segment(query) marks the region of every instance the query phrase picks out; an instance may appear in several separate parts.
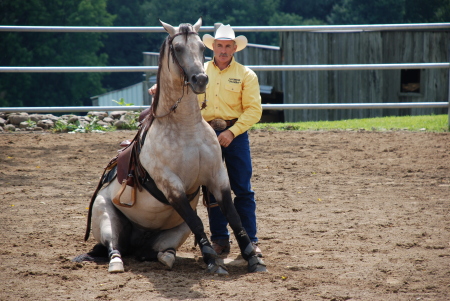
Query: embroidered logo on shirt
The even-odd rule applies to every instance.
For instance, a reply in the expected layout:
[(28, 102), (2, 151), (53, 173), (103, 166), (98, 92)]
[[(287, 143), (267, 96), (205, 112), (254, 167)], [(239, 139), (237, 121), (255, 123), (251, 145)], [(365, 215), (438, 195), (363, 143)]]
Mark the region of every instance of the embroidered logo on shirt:
[(228, 81), (230, 83), (236, 84), (240, 84), (241, 83), (241, 79), (235, 78), (229, 78)]

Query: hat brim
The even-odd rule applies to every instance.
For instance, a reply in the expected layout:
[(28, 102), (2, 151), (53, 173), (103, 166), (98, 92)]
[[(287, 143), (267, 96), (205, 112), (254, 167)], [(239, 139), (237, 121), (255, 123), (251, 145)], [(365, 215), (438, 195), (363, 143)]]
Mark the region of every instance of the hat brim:
[[(237, 46), (236, 52), (243, 50), (247, 46), (248, 42), (247, 38), (245, 36), (241, 35), (239, 36), (237, 36), (234, 40)], [(213, 44), (215, 39), (212, 35), (208, 34), (205, 34), (203, 37), (203, 41), (206, 47), (207, 47), (212, 50), (213, 50)], [(229, 40), (227, 39), (222, 39), (225, 40)]]

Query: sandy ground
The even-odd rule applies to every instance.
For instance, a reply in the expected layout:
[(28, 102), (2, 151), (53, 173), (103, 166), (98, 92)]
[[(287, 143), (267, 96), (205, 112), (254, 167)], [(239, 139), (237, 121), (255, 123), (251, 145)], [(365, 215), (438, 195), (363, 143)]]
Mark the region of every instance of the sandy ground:
[[(223, 277), (205, 274), (205, 267), (191, 236), (178, 252), (177, 261), (173, 269), (169, 271), (157, 262), (139, 262), (132, 258), (125, 258), (126, 272), (121, 274), (108, 274), (106, 264), (70, 262), (72, 258), (91, 249), (95, 243), (92, 236), (87, 243), (83, 241), (88, 204), (104, 166), (116, 153), (120, 141), (133, 137), (135, 132), (120, 131), (102, 134), (0, 133), (0, 259), (0, 300), (335, 300), (450, 300), (450, 133), (438, 133), (326, 131), (322, 132), (281, 132), (255, 131), (250, 133), (254, 170), (253, 186), (257, 196), (260, 244), (269, 273), (247, 274), (245, 266), (233, 264), (239, 263), (236, 245), (232, 246), (231, 259), (237, 259), (227, 266), (231, 275)], [(197, 210), (205, 222), (206, 209), (201, 205)]]

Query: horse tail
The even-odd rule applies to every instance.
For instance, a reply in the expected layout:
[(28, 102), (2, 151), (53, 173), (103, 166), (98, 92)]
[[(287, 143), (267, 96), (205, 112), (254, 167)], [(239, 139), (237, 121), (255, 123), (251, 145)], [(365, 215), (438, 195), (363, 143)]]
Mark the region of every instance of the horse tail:
[(85, 261), (96, 262), (107, 262), (109, 261), (108, 252), (107, 248), (101, 244), (97, 243), (90, 252), (83, 254), (79, 255), (72, 259), (73, 262), (81, 262)]

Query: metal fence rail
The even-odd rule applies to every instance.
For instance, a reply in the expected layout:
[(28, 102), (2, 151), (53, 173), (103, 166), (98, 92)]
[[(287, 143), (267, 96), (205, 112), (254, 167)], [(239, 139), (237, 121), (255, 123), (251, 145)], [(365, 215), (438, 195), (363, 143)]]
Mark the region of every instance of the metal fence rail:
[[(255, 71), (293, 71), (332, 70), (366, 70), (399, 69), (427, 69), (450, 68), (450, 62), (443, 62), (441, 63), (413, 63), (391, 64), (358, 64), (336, 65), (252, 65), (246, 66)], [(22, 72), (31, 73), (45, 73), (58, 72), (62, 73), (79, 72), (141, 72), (158, 71), (158, 66), (125, 66), (105, 67), (101, 66), (89, 67), (88, 66), (82, 67), (23, 67), (0, 67), (0, 72), (9, 73), (18, 73)]]
[[(325, 32), (377, 31), (398, 30), (450, 30), (450, 23), (435, 23), (419, 24), (414, 23), (410, 24), (350, 25), (325, 25), (303, 26), (234, 26), (233, 29), (237, 32), (278, 32), (282, 31)], [(370, 70), (393, 69), (423, 69), (450, 68), (450, 62), (440, 63), (383, 64), (324, 65), (293, 65), (247, 66), (255, 71), (301, 71), (324, 70)], [(333, 103), (321, 104), (262, 104), (263, 109), (268, 110), (303, 109), (381, 109), (404, 108), (449, 108), (449, 102), (427, 102), (425, 103), (357, 103), (337, 104)], [(86, 33), (91, 32), (114, 33), (151, 33), (166, 32), (162, 27), (110, 27), (32, 26), (5, 26), (0, 26), (0, 32), (71, 32)], [(101, 66), (91, 67), (21, 67), (0, 67), (0, 72), (9, 73), (31, 72), (29, 73), (68, 72), (140, 72), (157, 71), (158, 66), (125, 66), (105, 67)], [(0, 108), (1, 112), (20, 112), (41, 113), (64, 112), (111, 111), (122, 110), (142, 110), (147, 106), (128, 106), (86, 107), (18, 107)], [(214, 26), (202, 26), (199, 32), (214, 32)]]
[[(301, 31), (309, 32), (352, 31), (375, 31), (398, 30), (423, 30), (450, 29), (450, 23), (412, 23), (408, 24), (385, 24), (363, 25), (329, 25), (285, 26), (233, 26), (234, 32), (258, 32)], [(89, 32), (108, 33), (152, 33), (165, 32), (164, 27), (123, 27), (81, 26), (5, 26), (1, 25), (0, 31), (9, 32), (72, 32), (85, 33)], [(214, 26), (202, 26), (199, 31), (202, 32), (214, 32)]]
[[(263, 110), (309, 109), (382, 109), (405, 108), (446, 108), (450, 105), (446, 102), (424, 102), (418, 103), (410, 102), (408, 103), (347, 103), (307, 104), (262, 104)], [(13, 113), (17, 112), (38, 113), (50, 113), (65, 112), (70, 113), (96, 111), (139, 111), (148, 108), (148, 106), (72, 106), (70, 107), (0, 107), (0, 112)]]

